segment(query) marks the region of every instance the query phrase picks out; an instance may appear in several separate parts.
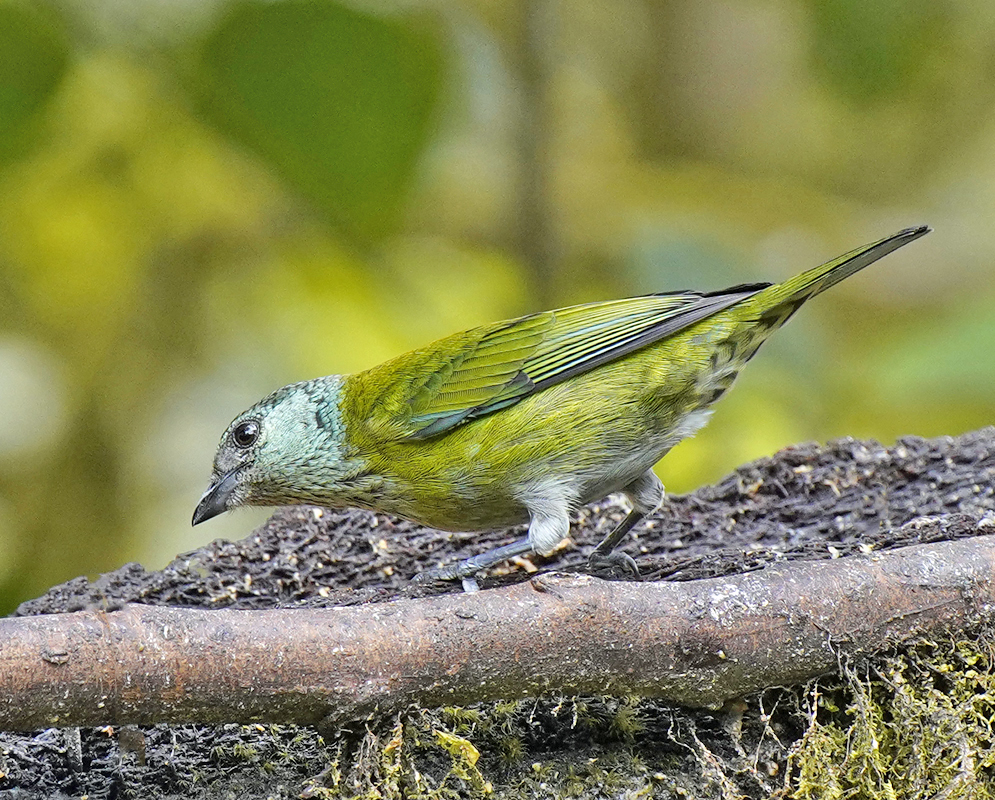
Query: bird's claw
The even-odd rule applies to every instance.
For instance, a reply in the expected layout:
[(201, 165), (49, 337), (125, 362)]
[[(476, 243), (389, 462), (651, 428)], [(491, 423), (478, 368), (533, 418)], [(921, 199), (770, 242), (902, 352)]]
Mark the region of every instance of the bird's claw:
[(619, 568), (627, 572), (634, 578), (638, 578), (640, 573), (637, 565), (634, 559), (623, 551), (614, 551), (603, 554), (595, 551), (589, 556), (588, 567), (592, 572), (609, 571), (613, 572)]

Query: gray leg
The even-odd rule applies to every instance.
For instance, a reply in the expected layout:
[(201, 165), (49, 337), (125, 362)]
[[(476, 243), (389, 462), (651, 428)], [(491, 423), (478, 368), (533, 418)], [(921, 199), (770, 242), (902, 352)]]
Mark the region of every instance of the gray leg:
[(424, 571), (415, 576), (415, 580), (419, 582), (426, 582), (438, 580), (453, 580), (465, 578), (502, 561), (509, 559), (527, 552), (531, 552), (533, 548), (530, 542), (527, 538), (491, 550), (456, 563)]
[(415, 581), (424, 582), (439, 580), (462, 580), (465, 591), (477, 591), (478, 587), (473, 576), (478, 572), (513, 557), (535, 551), (547, 556), (569, 532), (568, 504), (561, 500), (547, 500), (530, 509), (531, 519), (528, 537), (453, 564), (425, 571), (415, 576)]
[(662, 483), (652, 470), (649, 470), (623, 489), (632, 506), (632, 510), (615, 530), (606, 536), (589, 557), (589, 567), (594, 570), (621, 566), (637, 577), (638, 568), (634, 560), (627, 553), (613, 551), (630, 530), (660, 506), (664, 497), (664, 488)]

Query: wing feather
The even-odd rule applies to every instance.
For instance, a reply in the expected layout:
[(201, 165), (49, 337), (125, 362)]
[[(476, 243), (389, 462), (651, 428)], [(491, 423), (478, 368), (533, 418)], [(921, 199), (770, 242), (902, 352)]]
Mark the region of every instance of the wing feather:
[(661, 294), (570, 307), (529, 316), (483, 330), (478, 338), (469, 340), (413, 388), (408, 405), (409, 415), (405, 428), (410, 438), (426, 438), (513, 404), (534, 393), (670, 336), (755, 294), (763, 286), (746, 286), (708, 295), (691, 292)]

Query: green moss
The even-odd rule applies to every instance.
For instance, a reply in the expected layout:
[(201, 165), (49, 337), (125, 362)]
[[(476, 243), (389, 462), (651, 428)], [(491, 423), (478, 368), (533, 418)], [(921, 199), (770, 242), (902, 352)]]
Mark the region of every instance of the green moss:
[(450, 756), (452, 760), (450, 771), (443, 780), (441, 786), (445, 786), (450, 778), (454, 778), (471, 789), (473, 795), (489, 795), (494, 791), (491, 783), (485, 780), (477, 765), (480, 754), (476, 747), (467, 739), (442, 730), (433, 731), (439, 744)]
[(995, 784), (990, 769), (995, 762), (995, 677), (991, 669), (995, 649), (989, 636), (973, 641), (922, 644), (912, 652), (896, 654), (864, 668), (843, 667), (843, 684), (832, 693), (845, 703), (828, 705), (820, 702), (819, 688), (813, 689), (809, 699), (809, 725), (790, 757), (789, 783), (783, 796), (801, 800), (829, 798), (921, 798), (941, 797), (952, 800), (995, 797)]
[(524, 751), (524, 745), (520, 738), (513, 736), (506, 736), (499, 740), (499, 746), (502, 762), (506, 765), (512, 764), (519, 760), (523, 755)]
[(641, 732), (645, 727), (640, 717), (639, 706), (640, 698), (631, 696), (619, 701), (610, 724), (610, 731), (624, 741), (632, 741), (637, 733)]

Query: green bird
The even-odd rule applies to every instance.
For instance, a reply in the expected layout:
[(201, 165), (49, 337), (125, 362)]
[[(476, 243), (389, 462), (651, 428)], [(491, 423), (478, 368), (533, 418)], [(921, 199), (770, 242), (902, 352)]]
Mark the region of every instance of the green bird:
[(282, 387), (237, 416), (225, 432), (214, 460), (212, 481), (192, 516), (195, 525), (237, 506), (306, 504), (374, 509), (447, 531), (481, 531), (529, 523), (526, 538), (418, 576), (423, 579), (462, 579), (467, 590), (475, 589), (474, 574), (503, 560), (532, 551), (548, 555), (568, 533), (570, 512), (616, 491), (626, 495), (633, 510), (590, 554), (590, 568), (621, 566), (637, 573), (633, 559), (615, 548), (630, 529), (662, 504), (665, 489), (652, 468), (670, 449), (706, 424), (713, 404), (730, 388), (740, 370), (773, 331), (783, 325), (805, 301), (931, 230), (920, 225), (855, 250), (779, 284), (757, 283), (714, 292), (679, 291), (573, 306), (470, 329), (356, 374), (327, 376)]

